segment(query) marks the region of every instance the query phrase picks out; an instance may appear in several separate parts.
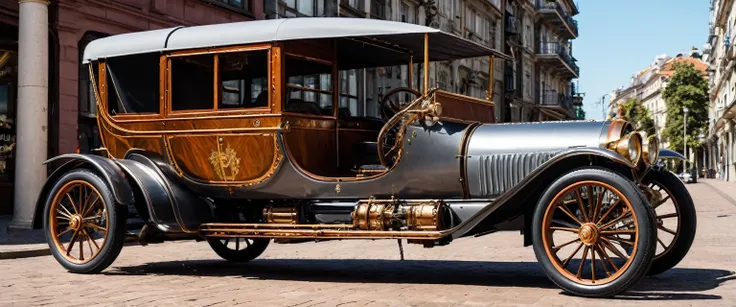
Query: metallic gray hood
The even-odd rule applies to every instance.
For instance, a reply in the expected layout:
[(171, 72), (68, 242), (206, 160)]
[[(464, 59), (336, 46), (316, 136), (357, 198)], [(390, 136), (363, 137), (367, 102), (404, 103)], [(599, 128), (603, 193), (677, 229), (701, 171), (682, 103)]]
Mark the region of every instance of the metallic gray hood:
[(599, 148), (605, 143), (611, 122), (573, 121), (566, 122), (546, 122), (503, 124), (488, 124), (480, 126), (472, 132), (468, 139), (467, 156), (467, 177), (470, 196), (474, 198), (484, 198), (498, 196), (515, 185), (542, 164), (561, 152), (576, 147), (590, 147)]

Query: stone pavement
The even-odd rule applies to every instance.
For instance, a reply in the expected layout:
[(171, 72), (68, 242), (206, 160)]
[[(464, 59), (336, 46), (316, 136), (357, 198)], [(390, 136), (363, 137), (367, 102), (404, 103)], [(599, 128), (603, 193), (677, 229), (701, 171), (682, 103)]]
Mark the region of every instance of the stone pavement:
[(50, 255), (49, 247), (46, 241), (43, 230), (8, 230), (12, 217), (9, 215), (0, 215), (0, 259), (9, 259), (25, 257), (32, 257), (46, 255)]
[(113, 265), (100, 275), (82, 275), (66, 273), (50, 256), (5, 260), (0, 260), (0, 306), (32, 306), (50, 304), (62, 306), (78, 306), (90, 304), (109, 306), (160, 306), (165, 305), (204, 306), (364, 306), (609, 306), (613, 304), (627, 306), (736, 306), (736, 232), (732, 231), (736, 221), (736, 206), (723, 196), (736, 186), (707, 181), (689, 185), (698, 209), (698, 228), (695, 242), (688, 256), (675, 268), (661, 275), (646, 278), (630, 292), (614, 300), (588, 299), (566, 296), (548, 280), (537, 263), (531, 248), (522, 246), (522, 237), (516, 232), (499, 233), (471, 239), (460, 239), (447, 246), (428, 249), (415, 245), (404, 245), (406, 261), (400, 261), (396, 241), (343, 241), (286, 245), (272, 244), (260, 258), (246, 264), (233, 264), (221, 261), (204, 242), (173, 242), (155, 245), (126, 247)]

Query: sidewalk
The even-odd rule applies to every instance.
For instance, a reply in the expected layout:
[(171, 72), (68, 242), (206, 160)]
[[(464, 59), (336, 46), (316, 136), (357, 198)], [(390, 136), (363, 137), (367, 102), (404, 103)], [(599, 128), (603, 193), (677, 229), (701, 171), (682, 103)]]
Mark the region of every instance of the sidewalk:
[(15, 230), (8, 233), (8, 228), (12, 217), (9, 215), (0, 215), (0, 259), (9, 259), (50, 255), (50, 251), (43, 230)]
[(736, 182), (727, 182), (717, 179), (706, 179), (698, 178), (698, 184), (702, 183), (714, 189), (715, 192), (724, 197), (727, 201), (736, 206)]

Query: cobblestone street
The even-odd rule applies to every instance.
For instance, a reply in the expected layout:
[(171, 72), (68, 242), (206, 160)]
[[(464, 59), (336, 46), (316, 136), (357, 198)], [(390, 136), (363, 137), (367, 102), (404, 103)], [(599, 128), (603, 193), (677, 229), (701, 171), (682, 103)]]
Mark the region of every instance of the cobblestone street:
[[(611, 305), (610, 301), (566, 296), (548, 280), (538, 265), (531, 248), (522, 247), (522, 236), (515, 232), (494, 234), (474, 239), (461, 239), (447, 246), (428, 249), (415, 245), (404, 245), (406, 261), (400, 261), (397, 241), (355, 241), (308, 243), (288, 245), (272, 244), (260, 258), (245, 264), (231, 264), (219, 259), (206, 243), (185, 242), (126, 247), (111, 268), (98, 275), (77, 275), (68, 273), (59, 266), (51, 256), (46, 256), (0, 261), (0, 306), (25, 306), (50, 304), (55, 306), (100, 304), (114, 306), (163, 305), (207, 306), (211, 305), (288, 306), (508, 306), (531, 305), (544, 306)], [(688, 256), (676, 268), (658, 276), (646, 278), (633, 290), (613, 303), (628, 306), (736, 306), (736, 233), (731, 230), (736, 223), (735, 184), (709, 181), (690, 185), (698, 210), (698, 230), (696, 240)]]

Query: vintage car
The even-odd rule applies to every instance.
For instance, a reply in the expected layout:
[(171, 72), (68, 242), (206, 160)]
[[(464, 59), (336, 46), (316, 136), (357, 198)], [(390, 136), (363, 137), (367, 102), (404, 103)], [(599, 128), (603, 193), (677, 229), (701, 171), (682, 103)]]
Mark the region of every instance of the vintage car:
[[(37, 199), (36, 224), (44, 227), (53, 256), (71, 273), (97, 273), (114, 262), (125, 242), (154, 243), (175, 240), (206, 240), (217, 254), (228, 261), (249, 261), (259, 256), (270, 243), (358, 239), (391, 239), (431, 247), (505, 230), (521, 231), (524, 246), (531, 245), (547, 276), (568, 293), (597, 297), (617, 295), (638, 282), (645, 274), (658, 274), (676, 265), (686, 255), (695, 234), (695, 208), (685, 186), (676, 177), (653, 166), (659, 155), (657, 137), (644, 137), (625, 120), (495, 124), (494, 102), (429, 88), (429, 62), (481, 57), (491, 62), (487, 95), (494, 97), (494, 63), (512, 59), (506, 54), (430, 27), (380, 20), (336, 18), (294, 18), (153, 30), (107, 37), (91, 42), (84, 51), (83, 62), (88, 65), (90, 82), (98, 107), (98, 123), (104, 147), (92, 154), (64, 154), (46, 161), (57, 165)], [(409, 70), (409, 83), (385, 93), (380, 100), (365, 102), (378, 110), (370, 116), (355, 107), (357, 98), (345, 89), (345, 71), (403, 65)], [(659, 214), (660, 206), (669, 200), (671, 212)], [(411, 77), (420, 70), (424, 77)]]

